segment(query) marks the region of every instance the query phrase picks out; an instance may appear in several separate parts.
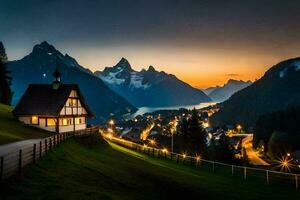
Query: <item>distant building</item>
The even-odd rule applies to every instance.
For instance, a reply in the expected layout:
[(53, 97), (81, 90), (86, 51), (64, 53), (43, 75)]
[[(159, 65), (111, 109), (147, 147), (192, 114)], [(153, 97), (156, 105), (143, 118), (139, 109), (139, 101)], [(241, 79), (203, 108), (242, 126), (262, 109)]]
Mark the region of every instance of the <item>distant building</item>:
[(77, 84), (62, 84), (60, 79), (61, 75), (57, 68), (53, 75), (55, 79), (52, 84), (30, 84), (22, 97), (13, 111), (14, 116), (18, 118), (19, 121), (31, 126), (40, 128), (48, 131), (60, 133), (72, 131), (82, 130), (86, 128), (87, 117), (93, 117), (93, 115), (86, 103), (81, 93)]

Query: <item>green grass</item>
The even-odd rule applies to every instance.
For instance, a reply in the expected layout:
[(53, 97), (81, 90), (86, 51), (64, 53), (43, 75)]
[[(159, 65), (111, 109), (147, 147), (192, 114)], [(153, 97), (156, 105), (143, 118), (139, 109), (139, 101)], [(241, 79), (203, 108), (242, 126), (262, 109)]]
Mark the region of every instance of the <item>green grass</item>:
[(46, 137), (51, 135), (51, 133), (49, 132), (34, 128), (28, 127), (26, 127), (21, 123), (14, 118), (12, 114), (12, 109), (11, 107), (6, 105), (0, 104), (0, 145), (8, 143), (22, 140), (27, 139), (37, 138)]
[(152, 158), (144, 154), (138, 153), (120, 146), (106, 142), (100, 139), (90, 138), (85, 138), (71, 139), (62, 144), (25, 171), (22, 178), (11, 178), (3, 182), (0, 188), (0, 199), (94, 199), (179, 199), (208, 199), (212, 200), (217, 199), (244, 199), (300, 199), (300, 192), (291, 187), (281, 187), (273, 185), (267, 185), (250, 180), (245, 181), (240, 177), (234, 177), (211, 173), (201, 169), (197, 169), (163, 159)]

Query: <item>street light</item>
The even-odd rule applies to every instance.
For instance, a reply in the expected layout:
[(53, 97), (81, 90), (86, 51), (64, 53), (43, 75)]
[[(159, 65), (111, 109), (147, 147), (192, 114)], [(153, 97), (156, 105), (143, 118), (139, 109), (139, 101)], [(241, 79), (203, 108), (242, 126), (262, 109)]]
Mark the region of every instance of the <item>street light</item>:
[(242, 129), (242, 126), (241, 125), (237, 125), (238, 132), (240, 133)]
[(110, 120), (109, 123), (112, 127), (114, 125), (114, 121), (112, 120)]
[(155, 145), (155, 140), (154, 139), (150, 139), (150, 143), (151, 145)]

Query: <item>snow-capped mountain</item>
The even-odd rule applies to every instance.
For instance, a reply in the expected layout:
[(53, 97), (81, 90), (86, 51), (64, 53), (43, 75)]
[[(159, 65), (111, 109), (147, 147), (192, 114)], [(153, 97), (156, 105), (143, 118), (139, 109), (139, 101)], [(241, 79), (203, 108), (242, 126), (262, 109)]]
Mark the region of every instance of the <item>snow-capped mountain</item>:
[(214, 101), (218, 102), (222, 102), (226, 100), (232, 96), (232, 95), (240, 90), (245, 88), (252, 84), (252, 82), (250, 81), (246, 81), (229, 79), (223, 86), (217, 86), (213, 88), (209, 88), (205, 90), (207, 91), (210, 90), (210, 92), (208, 92), (208, 96)]
[(96, 117), (93, 121), (97, 123), (103, 122), (112, 115), (117, 116), (115, 117), (125, 114), (136, 111), (136, 108), (121, 96), (117, 94), (105, 85), (102, 80), (97, 77), (89, 70), (78, 64), (76, 60), (67, 54), (64, 55), (47, 42), (42, 42), (41, 44), (35, 45), (31, 53), (20, 60), (12, 61), (8, 62), (8, 67), (11, 72), (12, 78), (12, 89), (14, 93), (12, 102), (15, 106), (30, 83), (35, 83), (50, 84), (53, 80), (52, 76), (57, 64), (62, 75), (62, 83), (74, 83), (78, 84), (88, 104)]
[(107, 67), (102, 71), (96, 71), (95, 74), (104, 81), (107, 85), (134, 105), (139, 107), (144, 106), (152, 107), (161, 106), (189, 105), (196, 104), (203, 102), (208, 102), (212, 100), (200, 90), (195, 88), (180, 80), (176, 76), (162, 72), (156, 71), (152, 65), (146, 70), (137, 71), (133, 70), (129, 62), (123, 57), (114, 67)]

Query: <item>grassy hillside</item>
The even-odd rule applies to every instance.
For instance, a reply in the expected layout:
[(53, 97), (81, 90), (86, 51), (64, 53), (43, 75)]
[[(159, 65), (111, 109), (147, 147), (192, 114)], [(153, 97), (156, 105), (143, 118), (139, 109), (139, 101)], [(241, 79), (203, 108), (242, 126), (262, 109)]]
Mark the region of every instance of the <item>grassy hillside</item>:
[(49, 132), (33, 128), (24, 126), (19, 122), (15, 119), (13, 118), (12, 113), (11, 114), (12, 109), (11, 107), (6, 105), (0, 104), (0, 145), (3, 144), (21, 140), (35, 138), (45, 137), (50, 135), (50, 133)]
[(3, 182), (0, 188), (0, 199), (93, 199), (178, 199), (179, 195), (184, 195), (185, 199), (245, 199), (300, 199), (300, 193), (293, 188), (285, 188), (248, 181), (244, 181), (240, 178), (228, 176), (229, 177), (222, 176), (168, 161), (150, 157), (124, 148), (114, 144), (109, 144), (101, 140), (96, 141), (94, 137), (68, 140), (39, 161), (36, 165), (28, 168), (21, 179), (12, 178)]

